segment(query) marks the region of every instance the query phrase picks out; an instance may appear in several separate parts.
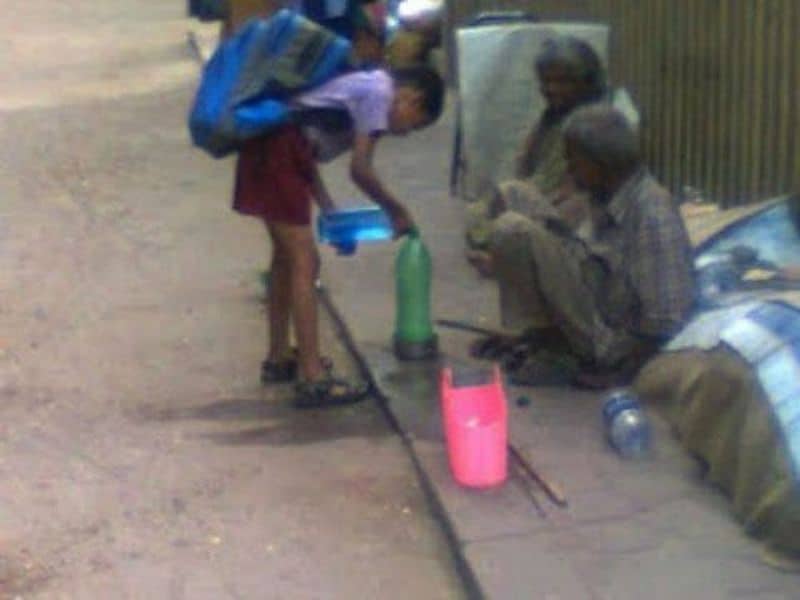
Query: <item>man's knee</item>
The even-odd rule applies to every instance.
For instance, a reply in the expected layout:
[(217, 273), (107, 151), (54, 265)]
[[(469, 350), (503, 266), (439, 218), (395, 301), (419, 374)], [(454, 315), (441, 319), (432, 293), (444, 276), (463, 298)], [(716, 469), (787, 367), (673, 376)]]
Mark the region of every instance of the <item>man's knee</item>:
[(547, 218), (555, 218), (557, 214), (550, 199), (544, 196), (536, 184), (524, 180), (511, 180), (499, 184), (497, 188), (498, 192), (502, 197), (505, 210), (519, 213), (534, 219)]
[(496, 219), (494, 222), (490, 239), (490, 248), (493, 254), (508, 254), (517, 255), (521, 252), (531, 253), (537, 239), (552, 237), (552, 235), (542, 223), (513, 211), (508, 211)]
[(519, 213), (511, 211), (506, 211), (493, 221), (490, 241), (492, 245), (498, 245), (509, 240), (516, 240), (522, 238), (527, 237), (534, 225), (530, 219)]

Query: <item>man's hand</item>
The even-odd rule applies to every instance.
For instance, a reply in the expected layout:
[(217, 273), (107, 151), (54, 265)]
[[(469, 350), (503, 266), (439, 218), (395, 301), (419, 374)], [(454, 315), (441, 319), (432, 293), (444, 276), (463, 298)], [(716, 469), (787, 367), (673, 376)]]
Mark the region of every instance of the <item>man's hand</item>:
[(490, 253), (484, 250), (469, 250), (466, 255), (468, 261), (478, 272), (483, 278), (493, 278), (495, 275), (494, 262)]

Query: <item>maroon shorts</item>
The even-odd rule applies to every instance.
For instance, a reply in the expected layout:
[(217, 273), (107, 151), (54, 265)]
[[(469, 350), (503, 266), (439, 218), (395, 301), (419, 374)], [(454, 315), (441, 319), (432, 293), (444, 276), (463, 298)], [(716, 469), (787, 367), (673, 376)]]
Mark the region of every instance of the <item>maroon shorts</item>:
[(315, 165), (310, 144), (296, 126), (286, 126), (270, 134), (249, 140), (240, 148), (236, 169), (233, 209), (242, 214), (260, 217), (265, 221), (295, 225), (309, 225), (311, 220), (312, 186)]

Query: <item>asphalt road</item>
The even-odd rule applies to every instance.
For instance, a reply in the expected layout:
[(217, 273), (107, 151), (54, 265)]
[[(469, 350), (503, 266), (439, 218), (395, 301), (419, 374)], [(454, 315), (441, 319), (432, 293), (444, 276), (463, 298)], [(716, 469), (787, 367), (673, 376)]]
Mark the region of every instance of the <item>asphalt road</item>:
[[(288, 406), (288, 388), (261, 389), (257, 370), (266, 350), (259, 275), (269, 252), (261, 225), (234, 216), (228, 208), (232, 163), (211, 160), (189, 147), (184, 121), (198, 69), (187, 45), (183, 3), (154, 0), (89, 1), (28, 0), (0, 14), (0, 308), (0, 598), (199, 599), (248, 598), (458, 598), (463, 594), (439, 527), (431, 517), (406, 452), (373, 402), (340, 411), (297, 413)], [(344, 371), (355, 370), (329, 322), (323, 323), (325, 350)]]

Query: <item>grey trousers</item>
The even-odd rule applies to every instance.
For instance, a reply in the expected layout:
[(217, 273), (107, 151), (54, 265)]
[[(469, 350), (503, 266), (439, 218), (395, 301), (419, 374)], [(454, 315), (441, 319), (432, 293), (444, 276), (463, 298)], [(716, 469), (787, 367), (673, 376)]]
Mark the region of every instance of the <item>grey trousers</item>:
[(528, 327), (557, 327), (564, 335), (575, 353), (582, 358), (603, 366), (614, 366), (634, 349), (635, 342), (627, 332), (613, 329), (606, 324), (599, 308), (601, 279), (608, 276), (583, 241), (571, 232), (566, 224), (556, 233), (541, 220), (532, 219), (515, 212), (506, 212), (494, 221), (490, 238), (490, 247), (499, 289), (502, 326), (512, 330), (521, 330)]

